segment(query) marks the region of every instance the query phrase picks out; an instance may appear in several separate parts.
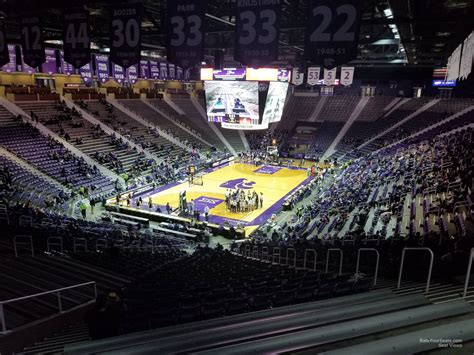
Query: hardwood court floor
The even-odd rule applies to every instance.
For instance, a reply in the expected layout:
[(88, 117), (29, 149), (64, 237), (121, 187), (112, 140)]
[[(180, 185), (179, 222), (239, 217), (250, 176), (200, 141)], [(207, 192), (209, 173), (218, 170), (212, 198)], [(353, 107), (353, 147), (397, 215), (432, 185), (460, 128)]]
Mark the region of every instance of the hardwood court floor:
[[(152, 196), (153, 205), (165, 206), (168, 202), (175, 209), (179, 204), (179, 193), (185, 189), (188, 203), (194, 198), (196, 209), (202, 212), (207, 204), (209, 208), (210, 222), (221, 223), (227, 220), (233, 224), (238, 222), (248, 227), (257, 226), (263, 223), (280, 207), (283, 198), (296, 188), (308, 180), (307, 171), (297, 169), (289, 169), (285, 167), (263, 166), (257, 166), (250, 164), (235, 163), (214, 170), (203, 175), (203, 186), (194, 185), (190, 186), (187, 182), (147, 195), (145, 206), (148, 201), (148, 196)], [(227, 210), (225, 202), (225, 192), (227, 188), (240, 188), (246, 191), (255, 191), (259, 194), (263, 192), (263, 207), (250, 212), (240, 213), (232, 213)]]

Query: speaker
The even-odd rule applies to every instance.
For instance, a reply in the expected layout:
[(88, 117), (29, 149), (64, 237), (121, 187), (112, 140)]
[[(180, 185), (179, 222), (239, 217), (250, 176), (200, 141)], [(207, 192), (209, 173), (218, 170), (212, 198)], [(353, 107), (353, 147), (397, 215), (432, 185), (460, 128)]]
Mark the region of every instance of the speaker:
[(224, 51), (222, 50), (215, 50), (214, 57), (214, 68), (220, 70), (222, 70), (224, 66)]

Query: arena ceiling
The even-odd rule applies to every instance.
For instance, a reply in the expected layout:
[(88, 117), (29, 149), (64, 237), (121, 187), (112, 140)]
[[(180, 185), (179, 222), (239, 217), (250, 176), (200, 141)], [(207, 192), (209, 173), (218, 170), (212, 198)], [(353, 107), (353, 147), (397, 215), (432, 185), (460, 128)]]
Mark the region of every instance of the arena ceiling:
[[(352, 64), (394, 66), (402, 65), (419, 66), (443, 66), (446, 62), (447, 58), (456, 47), (470, 32), (474, 27), (474, 0), (361, 0), (363, 10), (358, 59)], [(2, 0), (0, 7), (7, 19), (8, 42), (19, 42), (18, 18), (25, 9), (41, 12), (44, 20), (45, 38), (50, 44), (58, 44), (61, 39), (61, 7), (70, 6), (70, 2), (61, 0)], [(233, 56), (233, 40), (234, 20), (232, 6), (235, 0), (208, 0), (207, 8), (206, 61), (211, 62), (216, 48), (225, 50), (226, 64), (231, 64)], [(281, 25), (280, 46), (280, 64), (284, 65), (297, 63), (303, 51), (305, 14), (308, 8), (308, 0), (283, 0), (283, 21)], [(149, 55), (165, 56), (165, 38), (166, 0), (144, 0), (145, 16), (142, 24), (143, 48)], [(109, 28), (109, 9), (112, 1), (95, 1), (75, 0), (74, 5), (85, 4), (90, 10), (94, 36), (93, 42), (100, 51), (107, 47)]]

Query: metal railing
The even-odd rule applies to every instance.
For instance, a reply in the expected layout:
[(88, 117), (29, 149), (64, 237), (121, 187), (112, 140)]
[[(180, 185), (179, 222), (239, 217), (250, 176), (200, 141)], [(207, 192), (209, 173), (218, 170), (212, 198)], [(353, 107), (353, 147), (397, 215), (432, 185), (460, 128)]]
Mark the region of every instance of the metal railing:
[(87, 244), (87, 240), (84, 238), (74, 238), (73, 241), (73, 250), (75, 254), (76, 254), (79, 247), (83, 247), (83, 251), (87, 252), (88, 251)]
[(339, 275), (343, 274), (342, 273), (343, 254), (343, 251), (339, 248), (329, 248), (328, 250), (327, 248), (326, 266), (325, 273), (328, 273), (329, 261), (329, 256), (331, 251), (335, 251), (339, 252), (340, 257), (339, 268)]
[(281, 251), (279, 247), (274, 247), (272, 251), (272, 264), (275, 264), (275, 258), (278, 257), (278, 263), (276, 264), (280, 264), (281, 262)]
[[(34, 251), (33, 241), (31, 236), (29, 235), (16, 235), (14, 238), (14, 247), (15, 257), (18, 257), (18, 246), (22, 246), (21, 245), (30, 247), (31, 256), (33, 257), (35, 256)], [(28, 241), (23, 241), (26, 239)]]
[(268, 262), (269, 260), (269, 254), (268, 247), (264, 246), (262, 248), (262, 252), (261, 256), (262, 254), (261, 260), (264, 260)]
[(93, 285), (94, 293), (94, 299), (98, 298), (97, 297), (97, 286), (95, 281), (84, 283), (66, 287), (49, 291), (44, 292), (22, 297), (7, 300), (3, 301), (0, 301), (0, 316), (1, 330), (0, 334), (5, 334), (8, 332), (5, 318), (4, 305), (24, 300), (35, 298), (46, 295), (51, 294), (57, 294), (58, 306), (59, 313), (63, 313), (63, 308), (61, 298), (61, 291), (63, 291), (77, 288), (90, 285)]
[(286, 251), (286, 256), (285, 263), (281, 265), (286, 265), (290, 266), (289, 261), (289, 254), (291, 250), (293, 254), (293, 268), (296, 268), (296, 250), (293, 248), (287, 248)]
[(378, 272), (379, 267), (379, 263), (380, 255), (377, 249), (373, 248), (362, 248), (358, 249), (358, 250), (356, 266), (356, 274), (357, 274), (359, 270), (360, 256), (360, 252), (363, 251), (371, 251), (376, 253), (376, 264), (375, 268), (374, 281), (373, 285), (375, 286), (376, 285)]
[(258, 255), (259, 255), (258, 251), (258, 247), (256, 244), (254, 247), (253, 245), (252, 252), (252, 257), (256, 259), (258, 259)]
[(402, 277), (405, 254), (407, 250), (416, 251), (428, 251), (431, 257), (430, 260), (427, 282), (425, 290), (425, 292), (428, 292), (429, 290), (430, 283), (433, 265), (434, 257), (433, 251), (429, 248), (425, 247), (407, 247), (403, 249), (400, 267), (397, 289), (400, 289), (401, 281)]
[(474, 257), (474, 248), (472, 248), (470, 254), (470, 256), (467, 270), (466, 277), (463, 294), (463, 298), (465, 298), (467, 294), (467, 292), (469, 281), (470, 278), (472, 265)]
[(58, 246), (59, 248), (60, 253), (63, 253), (63, 242), (62, 237), (49, 237), (47, 240), (47, 250), (49, 254), (53, 248), (51, 247)]
[(307, 249), (305, 250), (304, 259), (303, 268), (306, 269), (310, 269), (306, 267), (307, 261), (308, 252), (312, 252), (314, 255), (314, 265), (312, 270), (315, 271), (316, 271), (317, 261), (317, 253), (315, 249)]

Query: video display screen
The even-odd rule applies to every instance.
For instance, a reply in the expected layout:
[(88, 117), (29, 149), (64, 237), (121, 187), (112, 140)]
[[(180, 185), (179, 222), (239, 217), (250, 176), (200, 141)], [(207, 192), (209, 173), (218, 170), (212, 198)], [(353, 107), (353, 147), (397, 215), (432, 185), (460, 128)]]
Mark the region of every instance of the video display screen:
[(236, 81), (205, 81), (205, 94), (208, 120), (212, 122), (236, 123), (249, 124), (259, 124), (259, 115), (258, 82)]
[(288, 90), (288, 83), (282, 82), (270, 82), (262, 120), (262, 123), (269, 123), (278, 122), (281, 120)]

